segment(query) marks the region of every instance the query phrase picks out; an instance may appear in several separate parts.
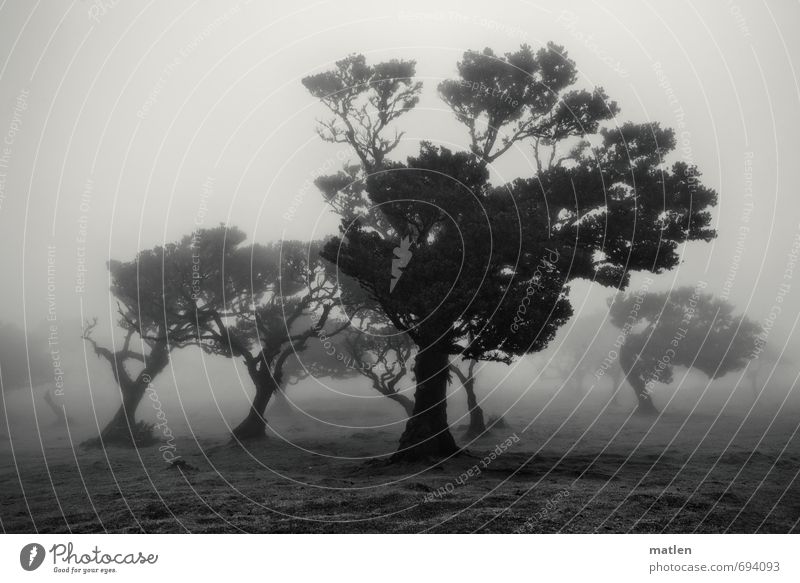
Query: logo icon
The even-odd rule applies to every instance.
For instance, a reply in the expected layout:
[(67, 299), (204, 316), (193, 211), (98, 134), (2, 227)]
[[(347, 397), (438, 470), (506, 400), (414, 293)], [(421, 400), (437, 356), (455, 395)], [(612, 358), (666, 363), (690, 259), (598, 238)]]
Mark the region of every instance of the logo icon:
[(402, 275), (404, 269), (408, 264), (412, 257), (412, 253), (410, 249), (411, 244), (410, 237), (406, 236), (401, 239), (400, 245), (394, 248), (393, 253), (393, 257), (391, 270), (390, 294)]
[(27, 571), (33, 571), (40, 567), (45, 558), (45, 550), (43, 546), (37, 543), (30, 543), (23, 547), (20, 553), (20, 563), (23, 569)]

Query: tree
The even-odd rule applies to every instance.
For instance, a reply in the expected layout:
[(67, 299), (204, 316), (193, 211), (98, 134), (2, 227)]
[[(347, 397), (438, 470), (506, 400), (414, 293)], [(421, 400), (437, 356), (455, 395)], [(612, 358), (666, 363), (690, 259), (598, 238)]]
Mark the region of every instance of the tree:
[[(708, 210), (716, 201), (715, 193), (699, 184), (697, 170), (680, 162), (666, 169), (663, 157), (676, 146), (673, 133), (652, 124), (600, 128), (601, 122), (611, 119), (619, 110), (600, 88), (589, 91), (574, 89), (578, 69), (559, 46), (551, 44), (535, 53), (527, 46), (502, 58), (489, 51), (466, 53), (458, 65), (459, 79), (440, 83), (439, 92), (469, 133), (469, 149), (458, 153), (423, 141), (419, 154), (402, 163), (386, 160), (394, 142), (372, 136), (388, 116), (383, 100), (367, 99), (368, 106), (354, 106), (350, 81), (356, 62), (363, 69), (363, 57), (349, 57), (332, 71), (305, 78), (302, 83), (334, 113), (348, 130), (321, 134), (326, 139), (350, 144), (366, 170), (361, 181), (347, 181), (346, 177), (319, 181), (326, 198), (344, 211), (339, 237), (326, 244), (321, 254), (360, 284), (398, 330), (405, 332), (417, 344), (415, 407), (393, 460), (413, 460), (451, 455), (458, 451), (447, 424), (446, 395), (451, 357), (509, 363), (518, 355), (542, 350), (571, 315), (568, 281), (582, 277), (606, 286), (626, 287), (632, 270), (662, 271), (677, 265), (679, 243), (713, 238)], [(531, 144), (537, 174), (498, 187), (490, 184), (488, 166), (515, 145)], [(405, 67), (402, 87), (412, 87), (413, 67)], [(370, 87), (371, 76), (361, 75), (358, 88)], [(368, 143), (385, 144), (377, 156)], [(596, 145), (590, 149), (586, 136), (594, 135)], [(370, 213), (350, 210), (367, 207)]]
[(787, 356), (785, 353), (781, 354), (778, 349), (771, 344), (760, 341), (756, 343), (753, 357), (750, 362), (745, 375), (750, 383), (750, 388), (755, 398), (759, 397), (760, 391), (760, 386), (762, 387), (766, 384), (776, 368), (781, 365), (790, 365), (794, 364), (794, 360)]
[(398, 391), (398, 385), (408, 372), (408, 366), (414, 347), (409, 337), (379, 319), (362, 325), (359, 329), (350, 330), (342, 339), (342, 345), (347, 354), (353, 361), (353, 368), (359, 374), (365, 377), (371, 382), (372, 388), (382, 395), (402, 406), (407, 416), (412, 416), (414, 404), (408, 396)]
[(617, 389), (620, 385), (623, 375), (618, 363), (618, 352), (614, 344), (619, 336), (619, 330), (610, 323), (607, 312), (598, 312), (579, 316), (568, 327), (567, 337), (558, 344), (554, 354), (548, 355), (546, 377), (560, 381), (567, 379), (566, 385), (576, 393), (581, 394), (585, 392), (587, 381), (595, 383), (603, 377), (609, 377), (611, 381), (613, 402), (617, 403)]
[(284, 367), (292, 356), (304, 351), (312, 338), (323, 333), (334, 336), (349, 326), (349, 322), (338, 323), (334, 330), (324, 330), (339, 295), (339, 286), (327, 262), (319, 256), (320, 242), (283, 241), (261, 245), (241, 246), (247, 236), (234, 226), (198, 231), (193, 252), (198, 257), (195, 268), (199, 281), (195, 295), (198, 312), (202, 314), (205, 322), (200, 340), (203, 350), (231, 358), (241, 358), (254, 385), (255, 393), (248, 414), (232, 431), (235, 440), (259, 439), (266, 436), (266, 409), (272, 397), (284, 382)]
[[(203, 316), (196, 311), (196, 307), (189, 294), (192, 286), (192, 268), (191, 255), (185, 242), (181, 244), (172, 243), (139, 252), (133, 261), (123, 262), (115, 260), (107, 262), (111, 278), (111, 291), (117, 301), (119, 318), (118, 323), (124, 334), (121, 348), (103, 346), (93, 338), (98, 319), (86, 323), (82, 338), (92, 346), (97, 356), (107, 361), (121, 392), (122, 402), (117, 412), (101, 432), (98, 440), (90, 440), (87, 444), (115, 444), (129, 446), (149, 445), (155, 442), (152, 426), (135, 420), (135, 412), (148, 387), (167, 366), (173, 349), (196, 343)], [(135, 337), (141, 349), (137, 350), (131, 346)]]
[(457, 378), (467, 395), (467, 404), (469, 415), (469, 424), (466, 431), (467, 438), (475, 438), (484, 434), (487, 430), (482, 408), (479, 406), (474, 388), (475, 380), (475, 368), (478, 360), (472, 359), (468, 361), (466, 373), (464, 372), (455, 364), (450, 364), (450, 370)]
[(646, 295), (643, 299), (632, 294), (621, 294), (611, 303), (610, 320), (622, 330), (625, 340), (620, 350), (619, 361), (628, 382), (633, 388), (638, 400), (638, 413), (652, 415), (659, 413), (652, 401), (652, 393), (656, 383), (668, 384), (672, 382), (674, 366), (696, 369), (712, 380), (744, 368), (752, 357), (756, 339), (761, 330), (759, 325), (743, 315), (735, 315), (733, 304), (692, 287), (682, 287), (666, 292)]

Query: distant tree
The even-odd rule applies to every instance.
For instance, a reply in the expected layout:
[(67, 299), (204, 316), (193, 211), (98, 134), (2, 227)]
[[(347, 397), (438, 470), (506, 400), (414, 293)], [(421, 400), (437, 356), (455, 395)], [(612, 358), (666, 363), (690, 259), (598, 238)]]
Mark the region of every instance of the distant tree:
[(763, 344), (759, 341), (754, 349), (754, 355), (750, 362), (745, 375), (750, 384), (750, 388), (754, 397), (758, 396), (765, 383), (777, 368), (782, 365), (793, 365), (795, 361), (785, 353), (781, 354), (776, 347), (771, 344)]
[(352, 360), (353, 368), (356, 372), (370, 381), (372, 388), (382, 395), (402, 406), (407, 416), (412, 416), (414, 404), (410, 398), (398, 390), (398, 385), (407, 374), (414, 346), (409, 337), (388, 324), (380, 321), (370, 323), (359, 329), (353, 329), (343, 336), (341, 343), (346, 355)]
[[(527, 46), (502, 58), (489, 50), (466, 53), (458, 65), (459, 79), (440, 83), (439, 92), (469, 133), (469, 151), (455, 152), (423, 142), (419, 155), (399, 164), (386, 158), (398, 141), (381, 136), (388, 123), (415, 104), (420, 87), (412, 81), (414, 65), (406, 61), (389, 81), (357, 55), (336, 63), (334, 70), (304, 78), (303, 84), (335, 114), (335, 121), (321, 126), (320, 134), (325, 140), (349, 144), (362, 164), (360, 174), (345, 166), (345, 172), (317, 182), (326, 198), (342, 212), (341, 237), (330, 241), (321, 253), (344, 273), (357, 281), (397, 329), (408, 334), (418, 348), (414, 370), (417, 383), (414, 414), (409, 420), (393, 460), (412, 460), (450, 455), (458, 450), (447, 423), (446, 394), (451, 357), (510, 363), (517, 355), (542, 350), (571, 315), (567, 283), (574, 278), (586, 278), (606, 286), (625, 287), (632, 269), (660, 272), (678, 264), (677, 246), (684, 241), (713, 238), (708, 208), (715, 203), (716, 194), (698, 183), (698, 170), (680, 162), (666, 169), (663, 157), (675, 147), (674, 133), (655, 124), (628, 124), (601, 130), (600, 123), (615, 116), (619, 108), (599, 88), (589, 91), (574, 89), (578, 69), (559, 46), (551, 44), (535, 53)], [(487, 166), (513, 147), (530, 144), (537, 169), (535, 175), (497, 188), (490, 183)], [(583, 137), (596, 135), (594, 149)]]
[(135, 412), (147, 389), (155, 378), (167, 367), (172, 349), (196, 343), (203, 316), (196, 311), (196, 307), (189, 294), (192, 287), (192, 259), (186, 240), (181, 244), (172, 243), (139, 252), (134, 260), (123, 262), (115, 260), (107, 262), (112, 282), (110, 290), (118, 304), (118, 324), (122, 331), (121, 348), (103, 346), (94, 339), (97, 319), (86, 323), (82, 338), (92, 346), (96, 355), (107, 361), (121, 392), (122, 400), (121, 406), (96, 440), (90, 440), (87, 444), (136, 446), (156, 443), (152, 425), (135, 421)]
[(619, 353), (619, 362), (638, 399), (638, 413), (651, 415), (659, 413), (652, 401), (652, 393), (656, 383), (668, 384), (672, 382), (674, 366), (696, 369), (713, 380), (745, 367), (752, 356), (757, 335), (761, 332), (760, 326), (745, 316), (734, 314), (734, 306), (725, 300), (691, 287), (682, 287), (665, 292), (648, 294), (642, 297), (631, 293), (618, 295), (611, 305), (610, 320), (623, 331), (625, 339)]
[(618, 350), (613, 346), (619, 335), (619, 330), (611, 324), (605, 311), (577, 317), (572, 323), (564, 327), (567, 335), (557, 346), (554, 353), (548, 358), (546, 375), (551, 379), (555, 378), (577, 393), (585, 393), (588, 384), (594, 385), (603, 377), (609, 378), (612, 386), (612, 401), (618, 403), (618, 389), (624, 376), (618, 362)]
[(475, 438), (484, 434), (487, 430), (483, 410), (479, 405), (475, 391), (475, 379), (476, 373), (475, 369), (478, 363), (476, 359), (472, 359), (467, 362), (466, 372), (462, 371), (456, 363), (450, 364), (450, 369), (457, 379), (467, 396), (467, 405), (469, 416), (469, 422), (465, 434), (469, 438)]

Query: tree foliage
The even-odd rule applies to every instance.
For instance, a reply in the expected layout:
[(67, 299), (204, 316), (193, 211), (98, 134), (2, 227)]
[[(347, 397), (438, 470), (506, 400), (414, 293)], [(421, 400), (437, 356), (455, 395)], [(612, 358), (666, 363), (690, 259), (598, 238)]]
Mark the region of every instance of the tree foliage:
[(619, 360), (629, 382), (634, 387), (644, 412), (652, 411), (651, 392), (656, 383), (670, 384), (673, 380), (674, 366), (698, 370), (713, 380), (745, 367), (754, 354), (757, 337), (761, 331), (761, 326), (744, 315), (737, 315), (732, 304), (698, 288), (682, 287), (665, 292), (648, 294), (642, 297), (631, 294), (621, 294), (611, 303), (610, 320), (625, 333), (625, 341), (620, 351)]

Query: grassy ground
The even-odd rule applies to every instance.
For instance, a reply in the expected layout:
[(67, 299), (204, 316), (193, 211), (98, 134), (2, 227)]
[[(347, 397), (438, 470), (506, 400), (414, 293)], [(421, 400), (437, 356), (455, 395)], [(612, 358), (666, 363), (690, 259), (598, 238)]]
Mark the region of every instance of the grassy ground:
[[(61, 440), (43, 446), (0, 443), (0, 518), (5, 532), (493, 532), (721, 532), (797, 532), (800, 509), (800, 449), (793, 433), (797, 422), (788, 416), (769, 425), (767, 420), (751, 419), (740, 428), (740, 419), (664, 417), (654, 428), (649, 421), (618, 415), (588, 427), (578, 418), (563, 426), (539, 423), (524, 431), (525, 419), (512, 419), (510, 426), (469, 445), (469, 454), (434, 465), (390, 465), (374, 455), (392, 452), (398, 431), (359, 431), (338, 429), (324, 435), (286, 426), (262, 442), (243, 447), (227, 443), (224, 436), (206, 440), (178, 439), (176, 451), (188, 465), (174, 467), (164, 462), (158, 448), (85, 450)], [(497, 445), (515, 433), (520, 440), (492, 461), (483, 460)]]

